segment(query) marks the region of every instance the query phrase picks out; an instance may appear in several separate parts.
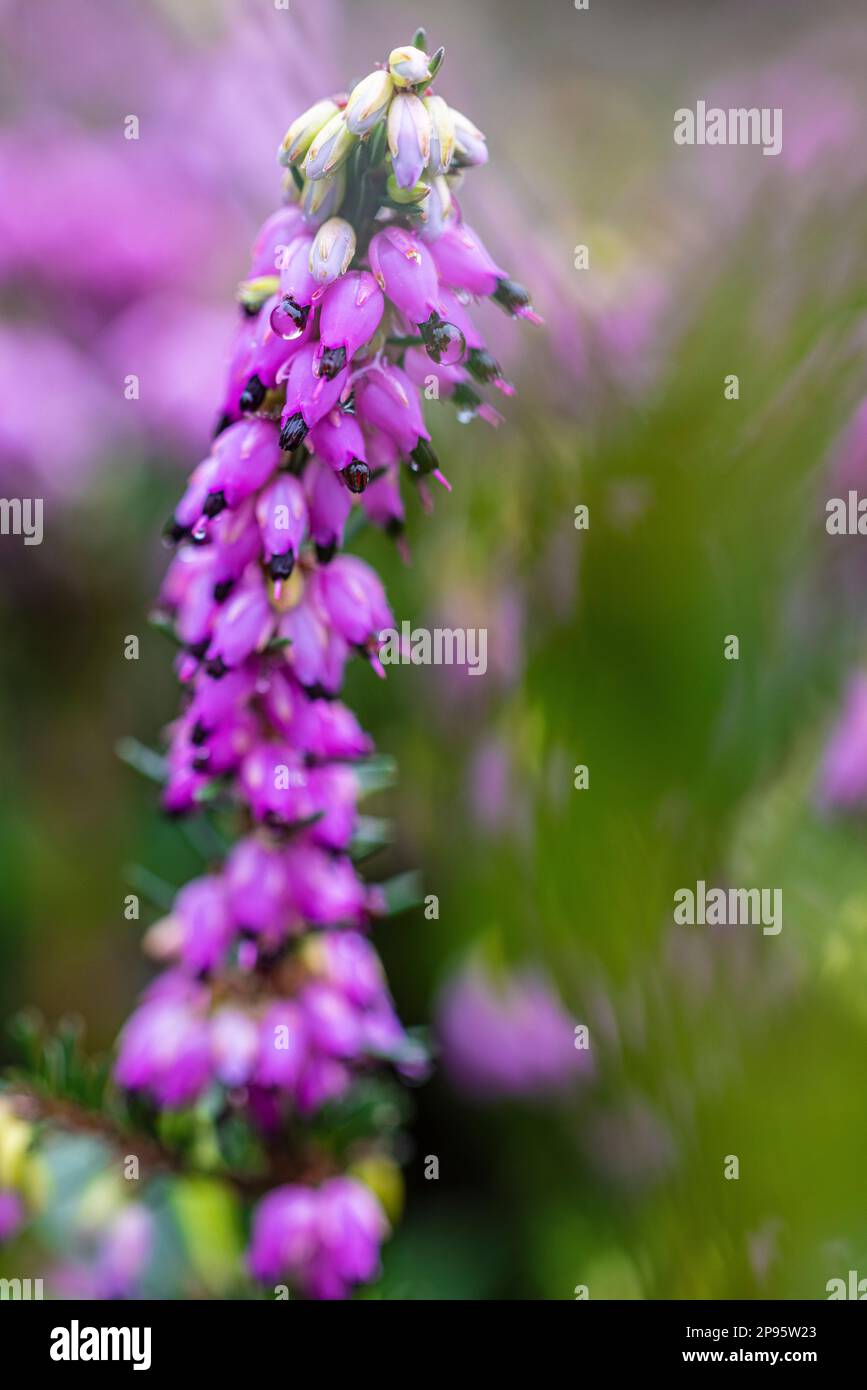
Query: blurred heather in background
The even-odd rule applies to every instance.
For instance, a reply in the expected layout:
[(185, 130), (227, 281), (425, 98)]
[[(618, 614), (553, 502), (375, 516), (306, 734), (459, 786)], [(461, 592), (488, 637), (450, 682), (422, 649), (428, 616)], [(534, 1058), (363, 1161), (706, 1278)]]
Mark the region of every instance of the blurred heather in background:
[[(482, 679), (452, 668), (391, 668), (387, 703), (354, 671), (351, 701), (383, 750), (399, 759), (400, 783), (381, 803), (400, 829), (381, 874), (419, 863), (440, 915), (405, 914), (379, 938), (401, 1013), (439, 1025), (439, 1074), (416, 1094), (404, 1219), (374, 1297), (567, 1297), (581, 1283), (596, 1297), (823, 1297), (827, 1279), (867, 1265), (863, 1075), (867, 1052), (867, 748), (864, 538), (826, 534), (826, 500), (867, 486), (866, 25), (857, 3), (595, 4), (586, 14), (564, 4), (444, 0), (412, 12), (395, 0), (298, 0), (285, 12), (266, 0), (45, 0), (39, 5), (1, 2), (0, 493), (45, 497), (45, 543), (0, 537), (0, 732), (2, 736), (0, 1014), (31, 1000), (48, 1018), (81, 1015), (93, 1050), (106, 1049), (147, 974), (123, 894), (182, 882), (198, 864), (183, 835), (159, 819), (152, 790), (115, 759), (114, 742), (130, 731), (155, 744), (175, 705), (168, 649), (145, 619), (166, 559), (153, 539), (209, 437), (232, 320), (231, 302), (254, 229), (274, 204), (281, 177), (273, 155), (289, 121), (355, 59), (359, 72), (424, 22), (496, 157), (476, 178), (465, 213), (499, 258), (530, 284), (547, 325), (529, 343), (484, 324), (519, 395), (500, 404), (510, 429), (436, 422), (456, 496), (440, 495), (433, 527), (408, 506), (409, 567), (376, 536), (364, 541), (386, 578), (398, 622), (488, 629), (488, 671)], [(239, 1241), (229, 1193), (196, 1184), (140, 1203), (106, 1179), (95, 1140), (57, 1141), (37, 1168), (20, 1157), (26, 1136), (0, 1107), (0, 1239), (31, 1209), (57, 1250), (55, 1287), (102, 1296), (234, 1292)], [(698, 880), (783, 889), (783, 932), (674, 926), (673, 892)], [(673, 110), (709, 104), (783, 107), (783, 152), (673, 145)], [(31, 1237), (3, 1248), (0, 1271), (46, 1273)], [(128, 633), (141, 636), (140, 661), (122, 658)], [(722, 1178), (728, 1154), (740, 1156), (740, 1181)], [(726, 635), (740, 637), (739, 661), (723, 660)], [(439, 1156), (440, 1179), (425, 1180), (425, 1155)], [(124, 139), (126, 117), (139, 118), (139, 140)], [(727, 375), (739, 376), (739, 399), (725, 399)], [(575, 529), (576, 506), (589, 507), (589, 529)]]

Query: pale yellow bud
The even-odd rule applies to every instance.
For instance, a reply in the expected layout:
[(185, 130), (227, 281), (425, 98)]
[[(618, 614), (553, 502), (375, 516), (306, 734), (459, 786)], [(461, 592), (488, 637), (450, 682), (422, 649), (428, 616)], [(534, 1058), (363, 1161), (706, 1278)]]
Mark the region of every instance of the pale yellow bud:
[(305, 157), (316, 135), (338, 111), (336, 103), (330, 99), (324, 99), (315, 104), (292, 122), (278, 150), (278, 159), (283, 165), (297, 164)]
[(344, 198), (346, 187), (346, 171), (344, 165), (334, 174), (321, 179), (305, 181), (304, 188), (301, 197), (301, 203), (305, 217), (310, 222), (321, 221), (336, 214)]
[(444, 99), (440, 96), (432, 95), (423, 100), (429, 115), (431, 124), (430, 165), (434, 174), (444, 174), (451, 164), (455, 147), (455, 125), (453, 112)]
[(246, 309), (251, 312), (258, 311), (267, 300), (279, 290), (279, 276), (260, 276), (241, 282), (238, 287), (237, 294), (238, 302)]
[(309, 148), (302, 170), (308, 179), (317, 180), (335, 172), (347, 159), (356, 142), (356, 138), (347, 127), (344, 112), (339, 111), (318, 131)]
[(378, 124), (385, 116), (394, 91), (394, 83), (389, 73), (383, 70), (378, 70), (371, 73), (354, 88), (349, 98), (345, 114), (347, 127), (353, 134), (360, 136), (366, 134)]
[(404, 1184), (400, 1169), (388, 1155), (383, 1153), (370, 1153), (355, 1160), (349, 1169), (350, 1175), (365, 1185), (379, 1201), (390, 1222), (395, 1223), (400, 1218), (404, 1201)]
[(421, 50), (412, 46), (400, 47), (390, 53), (388, 63), (389, 71), (397, 87), (413, 86), (431, 79), (430, 58)]
[(19, 1186), (24, 1176), (27, 1154), (32, 1139), (32, 1127), (18, 1116), (8, 1102), (0, 1100), (0, 1188)]
[(309, 268), (313, 277), (320, 286), (327, 286), (345, 274), (355, 254), (356, 246), (356, 233), (349, 222), (339, 217), (332, 217), (319, 228), (310, 251)]

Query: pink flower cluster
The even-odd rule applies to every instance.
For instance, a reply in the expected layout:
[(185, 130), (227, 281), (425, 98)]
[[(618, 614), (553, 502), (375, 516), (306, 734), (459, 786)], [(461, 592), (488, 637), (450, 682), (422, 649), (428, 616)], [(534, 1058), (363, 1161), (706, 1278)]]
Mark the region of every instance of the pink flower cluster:
[(315, 1190), (294, 1184), (270, 1193), (258, 1208), (254, 1222), (250, 1262), (253, 1275), (265, 1284), (289, 1276), (304, 1293), (317, 1299), (344, 1298), (353, 1285), (370, 1279), (377, 1271), (380, 1245), (389, 1228), (379, 1204), (366, 1188), (351, 1179), (335, 1178)]
[[(424, 1069), (424, 1051), (406, 1035), (395, 1013), (377, 954), (364, 936), (352, 931), (309, 934), (292, 960), (291, 998), (266, 994), (251, 977), (247, 994), (240, 986), (233, 1002), (222, 1002), (205, 960), (216, 966), (237, 923), (221, 900), (219, 878), (194, 880), (178, 896), (181, 968), (167, 970), (151, 987), (125, 1029), (115, 1075), (127, 1089), (145, 1091), (163, 1109), (191, 1105), (214, 1083), (237, 1093), (232, 1098), (263, 1131), (276, 1132), (293, 1111), (305, 1116), (345, 1094), (359, 1069), (384, 1060), (395, 1062), (407, 1076)], [(239, 947), (239, 973), (251, 975), (263, 958), (262, 937), (247, 941)], [(269, 949), (272, 961), (281, 943), (275, 930)], [(198, 969), (198, 979), (188, 972), (193, 963)]]
[[(167, 965), (123, 1030), (116, 1069), (118, 1083), (166, 1110), (193, 1105), (210, 1093), (274, 1145), (290, 1124), (349, 1094), (357, 1077), (382, 1061), (417, 1077), (426, 1057), (396, 1016), (379, 958), (363, 933), (386, 906), (382, 889), (362, 880), (351, 854), (358, 831), (359, 767), (374, 750), (352, 712), (337, 699), (348, 658), (359, 652), (380, 675), (381, 632), (395, 624), (381, 582), (369, 565), (340, 551), (354, 507), (392, 536), (404, 526), (401, 474), (426, 497), (427, 476), (445, 483), (422, 411), (420, 387), (456, 404), (463, 417), (497, 418), (475, 389), (486, 382), (510, 391), (468, 312), (474, 298), (489, 296), (515, 316), (535, 319), (525, 291), (507, 277), (464, 221), (450, 189), (464, 167), (486, 157), (483, 135), (429, 91), (435, 61), (415, 47), (399, 50), (352, 95), (320, 103), (292, 126), (281, 148), (290, 202), (267, 220), (253, 248), (213, 448), (194, 471), (168, 529), (177, 549), (160, 594), (160, 609), (181, 647), (175, 667), (184, 692), (182, 711), (170, 730), (163, 807), (177, 816), (219, 799), (237, 807), (242, 834), (221, 865), (179, 891), (170, 914), (147, 935), (150, 950)], [(254, 1216), (250, 1268), (261, 1279), (284, 1276), (312, 1296), (338, 1296), (375, 1273), (385, 1222), (373, 1197), (354, 1179), (332, 1176), (324, 1156), (325, 1185), (273, 1190)]]

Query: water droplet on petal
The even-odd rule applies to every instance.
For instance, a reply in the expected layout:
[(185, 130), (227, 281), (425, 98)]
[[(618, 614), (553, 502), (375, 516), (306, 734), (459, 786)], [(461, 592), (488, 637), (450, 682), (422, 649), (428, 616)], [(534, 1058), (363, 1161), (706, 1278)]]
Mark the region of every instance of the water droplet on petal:
[(437, 325), (427, 346), (427, 351), (432, 360), (440, 365), (457, 365), (463, 358), (466, 351), (466, 340), (460, 329), (455, 325), (449, 322), (443, 322)]
[(290, 296), (284, 296), (272, 311), (269, 322), (274, 332), (286, 341), (292, 341), (301, 336), (306, 326), (310, 308), (298, 306)]

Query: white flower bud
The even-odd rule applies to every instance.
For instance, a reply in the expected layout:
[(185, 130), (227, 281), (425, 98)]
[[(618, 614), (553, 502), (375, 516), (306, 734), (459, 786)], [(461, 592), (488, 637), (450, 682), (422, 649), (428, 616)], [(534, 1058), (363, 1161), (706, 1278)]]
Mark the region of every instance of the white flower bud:
[(338, 111), (315, 136), (309, 148), (303, 167), (303, 172), (308, 179), (317, 180), (335, 172), (346, 160), (355, 144), (356, 138), (348, 129), (344, 117), (344, 112)]
[(422, 238), (427, 241), (435, 241), (456, 220), (457, 212), (453, 201), (448, 179), (443, 176), (437, 176), (432, 182), (430, 198), (426, 201), (422, 210), (422, 225), (420, 231)]
[(451, 109), (441, 96), (431, 95), (424, 99), (424, 103), (430, 117), (431, 125), (430, 166), (434, 174), (444, 174), (448, 169), (452, 161), (455, 145), (455, 130), (454, 115)]
[(356, 234), (350, 223), (340, 217), (333, 217), (323, 224), (317, 233), (310, 251), (309, 268), (313, 277), (321, 287), (327, 286), (345, 274), (355, 254), (356, 246)]
[(296, 119), (289, 127), (278, 152), (279, 163), (286, 165), (295, 164), (305, 157), (316, 135), (339, 110), (334, 100), (326, 99), (318, 102)]
[(387, 125), (388, 145), (392, 160), (393, 169), (398, 185), (402, 188), (408, 188), (417, 183), (430, 157), (430, 143), (431, 131), (430, 118), (423, 103), (414, 93), (403, 92), (396, 95), (390, 106)]
[(430, 79), (430, 58), (421, 50), (411, 46), (394, 49), (389, 56), (388, 67), (395, 84), (399, 87), (413, 86)]
[(306, 180), (300, 199), (305, 220), (310, 223), (322, 222), (336, 214), (340, 208), (346, 191), (346, 167), (341, 167), (333, 174), (317, 180)]
[(460, 112), (452, 108), (455, 138), (455, 149), (461, 163), (465, 165), (480, 165), (486, 163), (488, 158), (486, 139), (482, 132)]
[(388, 71), (378, 70), (371, 73), (353, 89), (346, 108), (345, 117), (348, 129), (357, 136), (365, 135), (378, 124), (385, 116), (394, 91), (394, 84)]

